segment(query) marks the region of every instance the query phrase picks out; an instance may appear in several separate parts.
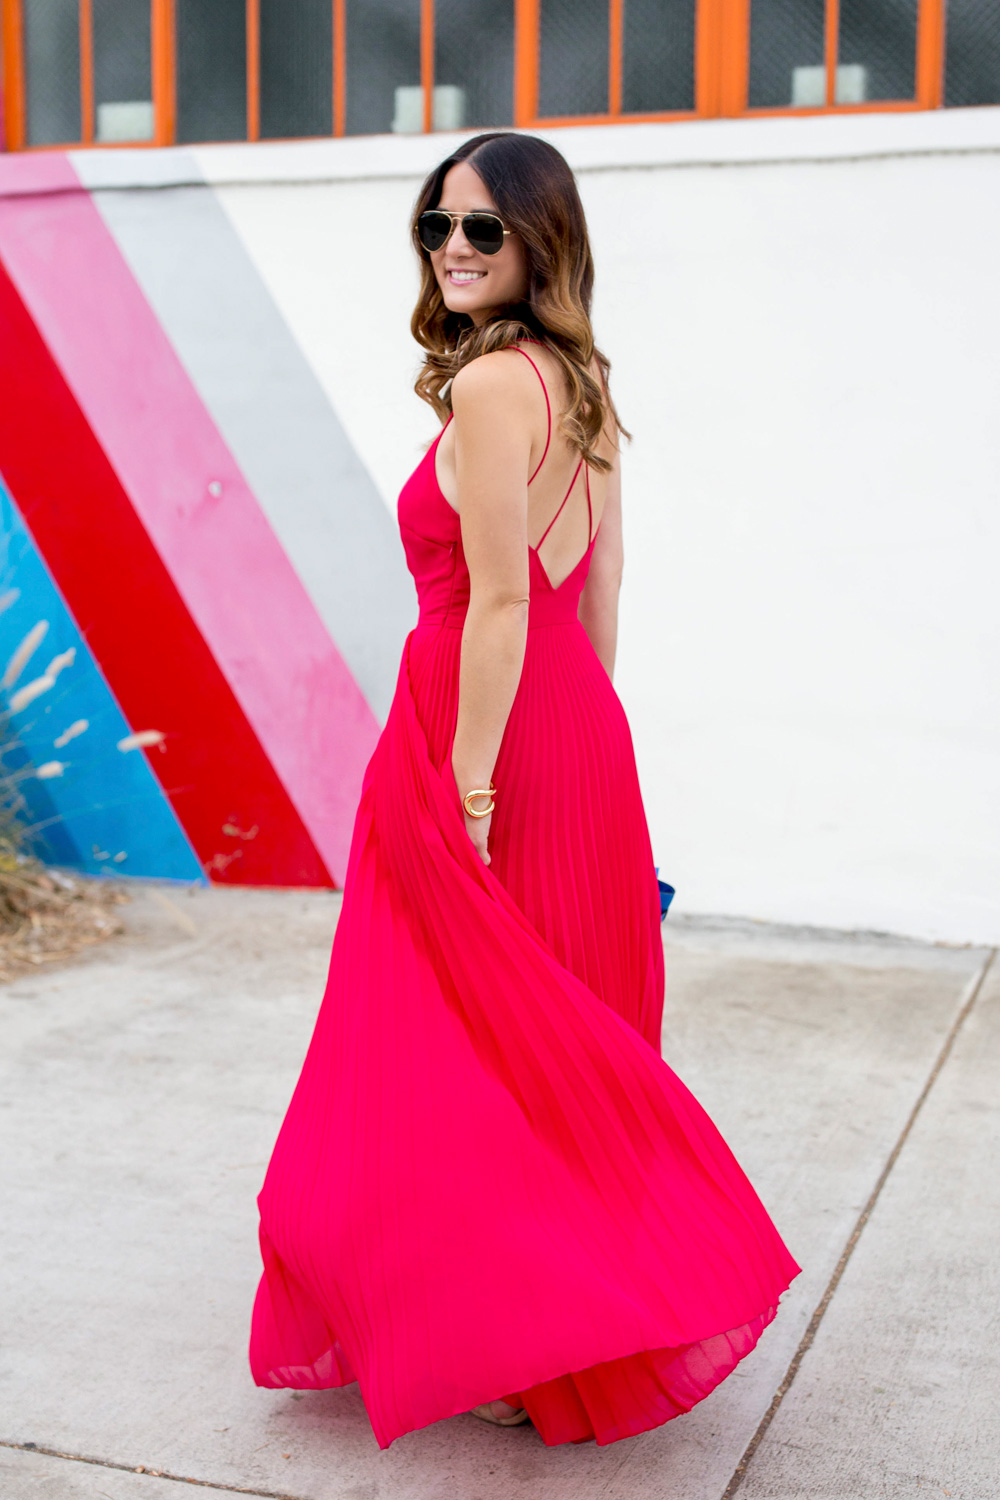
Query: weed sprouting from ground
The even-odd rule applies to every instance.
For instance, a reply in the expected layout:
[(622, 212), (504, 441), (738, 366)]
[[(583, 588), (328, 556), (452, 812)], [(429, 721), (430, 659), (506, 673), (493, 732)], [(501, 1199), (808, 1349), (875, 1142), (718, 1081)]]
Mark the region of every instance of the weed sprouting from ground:
[[(47, 868), (32, 852), (30, 812), (22, 788), (29, 777), (44, 780), (63, 774), (63, 763), (52, 761), (36, 767), (28, 762), (12, 718), (53, 686), (60, 672), (74, 661), (72, 651), (55, 658), (42, 675), (20, 689), (14, 686), (46, 632), (46, 622), (39, 622), (16, 649), (0, 679), (0, 752), (0, 982), (49, 962), (64, 960), (122, 931), (123, 925), (116, 910), (127, 898), (121, 888), (106, 880), (95, 880)], [(65, 732), (67, 740), (86, 730), (86, 721), (80, 721)]]
[(35, 859), (0, 847), (0, 981), (11, 979), (44, 963), (65, 960), (123, 931), (123, 925), (117, 908), (128, 899), (123, 890), (109, 881), (92, 879), (48, 869)]

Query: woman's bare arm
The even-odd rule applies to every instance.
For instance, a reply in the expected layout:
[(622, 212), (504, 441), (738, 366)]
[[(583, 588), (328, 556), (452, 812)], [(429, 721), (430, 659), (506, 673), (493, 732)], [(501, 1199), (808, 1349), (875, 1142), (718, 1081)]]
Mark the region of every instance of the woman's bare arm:
[[(529, 596), (527, 521), (527, 485), (537, 411), (519, 359), (500, 352), (478, 358), (456, 375), (452, 388), (456, 471), (463, 546), (472, 588), (462, 637), (458, 713), (451, 765), (460, 795), (489, 784), (521, 675), (526, 643)], [(491, 818), (465, 818), (468, 833), (485, 863), (489, 863), (487, 842)]]
[(609, 677), (613, 677), (617, 643), (618, 601), (623, 569), (623, 552), (620, 465), (619, 456), (616, 452), (608, 483), (607, 494), (588, 574), (579, 604), (579, 619)]

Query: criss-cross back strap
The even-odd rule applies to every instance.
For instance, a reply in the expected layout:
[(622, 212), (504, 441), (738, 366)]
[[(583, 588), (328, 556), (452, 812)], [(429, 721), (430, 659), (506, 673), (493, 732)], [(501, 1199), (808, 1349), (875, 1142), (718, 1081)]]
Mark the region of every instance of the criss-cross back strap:
[[(546, 403), (547, 419), (547, 437), (542, 457), (528, 481), (529, 486), (540, 470), (549, 450), (552, 432), (551, 406), (547, 387), (538, 365), (518, 343), (510, 346), (525, 357), (532, 366), (541, 384)], [(540, 548), (565, 506), (574, 487), (584, 460), (580, 459), (563, 499), (536, 546), (536, 551)], [(585, 476), (586, 484), (586, 496), (588, 512), (588, 547), (593, 538), (593, 525), (592, 504), (589, 481), (589, 465)], [(522, 342), (538, 343), (538, 340), (526, 340)]]
[(510, 346), (525, 357), (532, 366), (541, 384), (546, 403), (547, 419), (547, 436), (544, 450), (538, 465), (528, 480), (529, 485), (538, 474), (547, 455), (551, 441), (552, 429), (551, 406), (546, 384), (539, 368), (534, 359), (518, 344), (514, 344)]
[[(550, 531), (562, 512), (571, 494), (583, 464), (582, 457), (574, 472), (568, 488), (559, 506), (535, 547), (535, 552), (539, 551)], [(589, 492), (589, 475), (587, 486), (588, 494), (588, 513), (590, 509)]]

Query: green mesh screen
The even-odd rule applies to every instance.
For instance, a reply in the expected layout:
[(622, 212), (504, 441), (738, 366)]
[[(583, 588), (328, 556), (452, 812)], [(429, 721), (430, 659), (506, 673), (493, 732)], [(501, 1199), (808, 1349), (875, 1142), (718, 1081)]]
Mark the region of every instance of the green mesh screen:
[(142, 0), (93, 0), (94, 85), (96, 112), (95, 131), (97, 140), (107, 142), (152, 140), (154, 132), (151, 67), (151, 24), (150, 5)]
[(260, 134), (267, 138), (329, 135), (333, 130), (333, 45), (331, 0), (260, 0)]
[(867, 101), (912, 99), (915, 94), (915, 80), (918, 0), (841, 0), (838, 52), (838, 102), (861, 103)]
[(609, 44), (609, 0), (540, 0), (540, 23), (539, 112), (541, 116), (585, 115), (606, 113), (608, 108)]
[(176, 0), (176, 89), (177, 139), (182, 142), (238, 140), (246, 138), (246, 41), (244, 0)]
[(28, 143), (36, 145), (76, 142), (81, 139), (81, 112), (79, 66), (79, 20), (77, 0), (24, 0), (24, 42), (26, 85), (26, 126)]
[(436, 128), (486, 127), (511, 125), (513, 118), (514, 0), (437, 0), (435, 11), (435, 88), (434, 111)]
[(625, 0), (624, 12), (622, 72), (622, 108), (624, 112), (650, 112), (694, 109), (695, 100), (695, 0)]
[(414, 91), (420, 87), (420, 0), (347, 0), (346, 13), (347, 36), (346, 51), (346, 129), (349, 134), (381, 133), (389, 131), (419, 129), (418, 101)]
[[(751, 107), (768, 108), (783, 107), (802, 102), (821, 102), (824, 95), (823, 81), (825, 0), (751, 0), (749, 103)], [(810, 93), (819, 96), (810, 101)]]
[(945, 104), (951, 106), (970, 106), (1000, 103), (1000, 3), (996, 0), (948, 0), (946, 23)]

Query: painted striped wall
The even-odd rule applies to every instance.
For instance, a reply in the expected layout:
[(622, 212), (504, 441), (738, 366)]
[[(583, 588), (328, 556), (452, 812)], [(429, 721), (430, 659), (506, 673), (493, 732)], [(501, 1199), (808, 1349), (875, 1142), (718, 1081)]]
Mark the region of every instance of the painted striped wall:
[[(90, 191), (87, 153), (0, 158), (0, 465), (3, 560), (0, 663), (11, 662), (2, 689), (7, 735), (40, 853), (83, 869), (260, 884), (328, 885), (343, 877), (361, 779), (391, 697), (402, 642), (415, 608), (392, 517), (215, 191), (202, 185), (195, 157), (171, 152), (172, 167), (194, 185), (169, 192)], [(61, 650), (65, 663), (50, 686), (44, 667)], [(20, 668), (19, 663), (33, 632), (42, 639)], [(114, 157), (96, 163), (106, 179)]]
[[(677, 889), (678, 910), (994, 943), (1000, 930), (998, 620), (997, 242), (1000, 238), (1000, 109), (553, 129), (579, 179), (597, 260), (595, 325), (633, 441), (623, 453), (626, 570), (615, 681), (630, 720), (656, 860)], [(92, 869), (261, 883), (339, 883), (362, 774), (387, 708), (415, 602), (394, 523), (394, 498), (434, 432), (433, 416), (411, 391), (418, 355), (408, 329), (416, 281), (406, 222), (421, 180), (457, 139), (435, 135), (0, 156), (0, 706), (7, 705), (8, 764), (51, 857)]]

